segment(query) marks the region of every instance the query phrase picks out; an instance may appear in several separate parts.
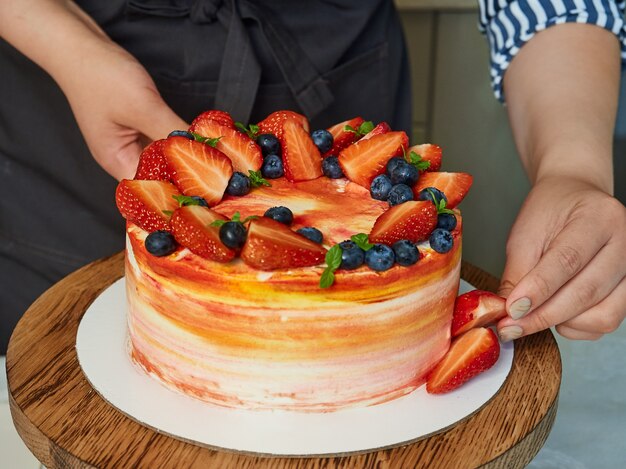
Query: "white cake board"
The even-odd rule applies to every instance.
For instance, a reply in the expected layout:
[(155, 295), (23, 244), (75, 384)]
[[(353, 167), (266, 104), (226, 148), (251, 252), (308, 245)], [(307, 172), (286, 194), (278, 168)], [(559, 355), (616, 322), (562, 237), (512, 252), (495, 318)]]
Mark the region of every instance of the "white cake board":
[[(367, 451), (405, 444), (447, 429), (479, 410), (499, 391), (511, 368), (513, 357), (513, 343), (502, 344), (499, 360), (493, 368), (448, 394), (432, 396), (426, 393), (424, 386), (405, 396), (389, 402), (368, 407), (348, 409), (329, 413), (302, 413), (290, 411), (246, 411), (229, 409), (211, 405), (170, 390), (143, 372), (133, 364), (128, 354), (126, 324), (126, 303), (125, 282), (123, 278), (106, 289), (88, 308), (79, 326), (76, 345), (79, 363), (88, 380), (96, 391), (113, 406), (136, 421), (170, 436), (209, 447), (256, 454), (291, 456), (333, 455)], [(461, 280), (460, 293), (472, 290), (472, 286)]]

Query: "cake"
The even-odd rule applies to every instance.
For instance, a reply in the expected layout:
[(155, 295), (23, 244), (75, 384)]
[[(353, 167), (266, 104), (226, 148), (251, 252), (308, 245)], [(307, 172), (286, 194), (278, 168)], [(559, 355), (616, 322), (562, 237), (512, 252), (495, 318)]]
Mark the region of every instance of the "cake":
[[(320, 133), (309, 134), (306, 118), (289, 111), (274, 113), (255, 127), (237, 129), (229, 115), (220, 111), (208, 111), (195, 120), (188, 132), (176, 132), (144, 149), (135, 180), (122, 180), (116, 193), (118, 208), (127, 221), (126, 272), (130, 356), (139, 367), (168, 387), (212, 404), (235, 408), (327, 412), (349, 407), (378, 404), (404, 395), (420, 387), (450, 349), (453, 312), (460, 276), (462, 221), (457, 206), (471, 185), (471, 175), (438, 172), (441, 159), (440, 147), (428, 144), (409, 147), (405, 132), (393, 132), (386, 123), (368, 127), (360, 117), (340, 124)], [(377, 192), (391, 161), (415, 168), (410, 194), (399, 201)], [(280, 143), (283, 176), (278, 176), (262, 142), (245, 134), (275, 135)], [(411, 261), (402, 260), (397, 241), (417, 248), (419, 256)], [(226, 224), (244, 231), (239, 245), (224, 236)], [(350, 249), (363, 251), (366, 262), (353, 266), (345, 253)], [(272, 207), (287, 207), (294, 220), (271, 216)], [(322, 243), (298, 229), (313, 226), (323, 235)], [(455, 219), (455, 226), (435, 227), (442, 214)], [(241, 176), (248, 175), (254, 187), (241, 189)], [(175, 240), (161, 253), (162, 241), (152, 242), (157, 239)], [(444, 231), (444, 241), (434, 239), (435, 231)]]

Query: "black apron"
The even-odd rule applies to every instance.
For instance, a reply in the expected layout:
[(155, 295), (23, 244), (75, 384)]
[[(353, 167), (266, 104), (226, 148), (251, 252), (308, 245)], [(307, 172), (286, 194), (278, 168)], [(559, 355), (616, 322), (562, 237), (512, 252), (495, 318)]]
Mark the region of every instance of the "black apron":
[[(116, 41), (136, 57), (149, 72), (166, 102), (188, 123), (203, 110), (215, 108), (229, 111), (237, 121), (257, 122), (274, 110), (291, 109), (306, 114), (315, 130), (358, 115), (375, 122), (386, 121), (395, 129), (410, 131), (410, 80), (406, 51), (400, 23), (391, 0), (260, 1), (240, 0), (114, 0), (105, 2), (93, 0), (76, 2)], [(64, 95), (47, 74), (5, 42), (0, 41), (0, 354), (5, 353), (10, 333), (27, 307), (49, 286), (82, 265), (124, 249), (124, 223), (114, 204), (115, 181), (94, 162), (80, 133)]]

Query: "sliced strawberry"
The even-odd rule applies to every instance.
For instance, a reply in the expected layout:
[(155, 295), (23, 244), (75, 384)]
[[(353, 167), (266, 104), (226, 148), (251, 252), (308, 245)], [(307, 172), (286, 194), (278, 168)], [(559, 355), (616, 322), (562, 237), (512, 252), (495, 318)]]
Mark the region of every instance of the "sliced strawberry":
[(218, 141), (215, 148), (225, 154), (232, 162), (234, 171), (239, 171), (247, 175), (250, 170), (257, 171), (261, 168), (263, 161), (263, 157), (260, 147), (250, 138), (245, 134), (238, 131), (233, 128), (224, 126), (213, 120), (207, 119), (198, 124), (194, 131), (204, 137), (215, 138), (221, 137)]
[(436, 226), (437, 222), (437, 210), (433, 203), (429, 201), (408, 201), (401, 204), (393, 206), (379, 216), (375, 222), (369, 235), (369, 241), (372, 243), (380, 243), (391, 245), (397, 241), (407, 239), (413, 242), (418, 242), (427, 239)]
[(487, 328), (478, 328), (470, 330), (453, 341), (450, 348), (444, 357), (436, 366), (429, 375), (427, 379), (426, 389), (428, 393), (435, 394), (445, 393), (457, 388), (470, 379), (492, 367), (498, 360), (500, 349), (498, 339), (492, 330)]
[(193, 121), (189, 129), (190, 131), (200, 133), (197, 129), (202, 127), (205, 122), (209, 120), (216, 122), (224, 126), (234, 129), (235, 127), (234, 122), (232, 118), (229, 113), (224, 111), (218, 110), (209, 110), (198, 115)]
[(307, 133), (309, 132), (309, 123), (306, 117), (293, 111), (283, 110), (274, 112), (267, 116), (265, 119), (258, 123), (259, 129), (259, 134), (272, 134), (280, 138), (282, 135), (284, 123), (289, 120), (293, 121), (302, 126)]
[(324, 262), (326, 250), (318, 244), (293, 231), (285, 225), (270, 218), (263, 217), (251, 221), (248, 231), (247, 239), (241, 252), (241, 257), (245, 263), (256, 269), (267, 270), (313, 266)]
[(442, 149), (440, 146), (433, 144), (427, 143), (425, 144), (415, 145), (409, 148), (409, 153), (412, 151), (419, 155), (424, 161), (428, 161), (430, 164), (430, 167), (422, 172), (432, 172), (439, 171), (441, 167), (442, 159)]
[(118, 185), (116, 191), (116, 203), (119, 211), (125, 219), (136, 224), (141, 228), (149, 232), (169, 229), (171, 212), (178, 207), (178, 202), (172, 197), (180, 194), (176, 187), (169, 182), (153, 180), (129, 180), (123, 179)]
[(382, 123), (377, 124), (373, 129), (364, 136), (363, 135), (362, 140), (365, 140), (377, 135), (379, 135), (387, 133), (391, 131), (391, 127), (385, 122), (380, 122)]
[(413, 189), (416, 199), (420, 191), (428, 187), (435, 187), (444, 193), (447, 199), (447, 208), (451, 209), (457, 206), (467, 194), (473, 182), (473, 178), (470, 174), (464, 173), (436, 172), (429, 172), (421, 175), (419, 180)]
[(346, 125), (354, 129), (358, 129), (360, 125), (364, 122), (364, 118), (359, 117), (358, 117), (341, 122), (327, 129), (333, 135), (333, 145), (331, 149), (322, 156), (325, 157), (332, 155), (337, 156), (340, 151), (357, 141), (361, 137), (356, 133), (351, 131), (345, 130)]
[(387, 162), (394, 156), (402, 155), (404, 150), (408, 145), (408, 138), (405, 132), (400, 131), (377, 135), (367, 140), (360, 140), (341, 151), (338, 157), (339, 163), (344, 173), (348, 179), (368, 189), (370, 188), (371, 181), (378, 175), (384, 173)]
[(136, 173), (133, 179), (152, 180), (157, 180), (168, 181), (170, 177), (167, 166), (167, 162), (163, 153), (163, 147), (165, 140), (164, 139), (154, 141), (143, 150), (140, 156)]
[(210, 206), (217, 204), (222, 198), (233, 171), (232, 164), (228, 157), (218, 150), (207, 145), (184, 137), (169, 137), (165, 142), (163, 150), (168, 163), (168, 167), (173, 181), (180, 190), (186, 195), (203, 197)]
[(457, 336), (473, 328), (485, 326), (489, 325), (507, 316), (505, 308), (505, 299), (491, 292), (479, 290), (473, 290), (457, 297), (455, 304), (453, 316), (451, 332), (453, 337)]
[(284, 124), (282, 135), (280, 139), (282, 148), (285, 176), (290, 181), (302, 181), (315, 179), (322, 176), (322, 159), (319, 151), (307, 131), (300, 125), (292, 120), (287, 120)]
[(228, 220), (226, 217), (200, 205), (190, 205), (181, 207), (175, 210), (171, 219), (171, 230), (177, 242), (199, 256), (219, 262), (228, 262), (235, 257), (235, 251), (225, 246), (221, 241), (219, 235), (220, 227), (210, 226), (215, 220)]

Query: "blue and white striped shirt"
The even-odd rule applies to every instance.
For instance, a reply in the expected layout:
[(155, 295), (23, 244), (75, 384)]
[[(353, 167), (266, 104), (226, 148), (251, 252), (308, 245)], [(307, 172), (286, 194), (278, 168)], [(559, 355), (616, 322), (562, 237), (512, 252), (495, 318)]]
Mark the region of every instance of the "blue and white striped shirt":
[(490, 69), (492, 86), (497, 99), (503, 100), (502, 88), (504, 73), (514, 56), (519, 52), (520, 48), (538, 32), (554, 25), (570, 22), (594, 24), (610, 31), (620, 38), (622, 60), (626, 60), (626, 28), (624, 20), (625, 0), (512, 0), (479, 0), (480, 10), (480, 29), (488, 38), (490, 49)]

